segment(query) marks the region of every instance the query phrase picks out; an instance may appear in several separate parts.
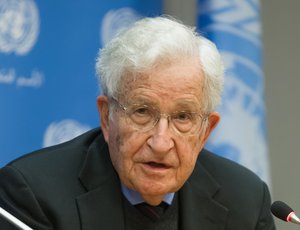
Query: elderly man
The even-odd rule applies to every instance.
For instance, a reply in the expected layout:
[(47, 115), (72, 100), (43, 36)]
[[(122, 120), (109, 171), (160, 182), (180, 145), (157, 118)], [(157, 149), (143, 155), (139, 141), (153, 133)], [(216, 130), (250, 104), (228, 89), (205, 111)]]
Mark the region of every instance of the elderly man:
[[(172, 19), (164, 17), (142, 19), (113, 39), (104, 49), (100, 50), (96, 68), (103, 94), (96, 99), (100, 115), (101, 128), (90, 131), (68, 142), (32, 153), (13, 162), (0, 170), (0, 206), (33, 228), (38, 230), (55, 229), (79, 230), (110, 229), (116, 230), (135, 229), (194, 230), (198, 229), (257, 230), (275, 229), (272, 217), (269, 210), (270, 198), (267, 186), (252, 172), (230, 161), (217, 156), (203, 149), (205, 142), (220, 120), (220, 115), (214, 110), (220, 100), (223, 83), (223, 68), (219, 53), (211, 42), (195, 33), (192, 29)], [(13, 229), (12, 225), (2, 219), (0, 223), (0, 229)]]

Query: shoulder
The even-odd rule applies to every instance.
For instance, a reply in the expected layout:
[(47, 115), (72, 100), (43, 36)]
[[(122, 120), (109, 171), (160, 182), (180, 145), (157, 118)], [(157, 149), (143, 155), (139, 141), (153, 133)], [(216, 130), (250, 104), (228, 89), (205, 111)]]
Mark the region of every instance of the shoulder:
[(267, 185), (255, 173), (243, 166), (237, 163), (212, 153), (204, 149), (200, 154), (197, 164), (197, 171), (203, 172), (210, 177), (212, 181), (216, 183), (220, 189), (218, 193), (217, 192), (217, 197), (225, 203), (234, 203), (239, 207), (242, 203), (245, 206), (260, 206), (264, 199), (269, 199), (269, 193)]
[(100, 129), (94, 129), (83, 134), (67, 142), (53, 146), (41, 149), (25, 155), (13, 161), (6, 166), (0, 169), (0, 174), (5, 175), (7, 179), (11, 175), (15, 175), (26, 180), (28, 184), (34, 185), (39, 184), (62, 184), (66, 181), (77, 181), (78, 174), (83, 166), (87, 156), (87, 154), (94, 145), (104, 145), (104, 141)]
[[(68, 206), (73, 207), (72, 200), (73, 195), (82, 193), (84, 190), (78, 178), (87, 157), (89, 151), (96, 145), (105, 146), (100, 129), (95, 129), (81, 135), (72, 140), (61, 144), (36, 151), (23, 156), (13, 161), (6, 166), (0, 169), (0, 204), (6, 200), (4, 193), (10, 194), (14, 201), (9, 201), (8, 203), (17, 202), (24, 206), (22, 198), (26, 199), (36, 203), (36, 199), (42, 203), (46, 202), (40, 200), (49, 200), (48, 206), (52, 206), (61, 207), (61, 200), (64, 200), (64, 207)], [(60, 197), (56, 195), (60, 193)]]
[[(213, 196), (213, 199), (219, 203), (229, 211), (229, 219), (228, 226), (241, 226), (237, 229), (245, 229), (246, 223), (254, 223), (253, 227), (258, 226), (263, 226), (259, 229), (265, 229), (262, 227), (274, 226), (272, 217), (270, 211), (270, 194), (266, 183), (259, 178), (256, 174), (245, 167), (234, 162), (214, 154), (206, 150), (204, 150), (200, 153), (195, 171), (204, 173), (218, 188), (216, 192)], [(209, 186), (206, 184), (201, 184), (201, 186)], [(273, 227), (267, 229), (274, 229)]]
[(20, 169), (28, 170), (32, 170), (35, 168), (42, 168), (46, 169), (46, 168), (55, 166), (56, 168), (61, 164), (74, 163), (80, 160), (85, 157), (85, 154), (88, 150), (95, 139), (102, 135), (100, 129), (93, 129), (69, 141), (56, 145), (49, 147), (43, 148), (22, 156), (16, 159), (7, 165)]
[(203, 167), (211, 175), (222, 185), (233, 183), (236, 185), (236, 182), (242, 182), (240, 183), (247, 182), (250, 186), (251, 182), (256, 183), (262, 183), (261, 179), (253, 172), (247, 168), (237, 163), (223, 157), (217, 155), (209, 151), (204, 149), (200, 153), (197, 164), (197, 167)]

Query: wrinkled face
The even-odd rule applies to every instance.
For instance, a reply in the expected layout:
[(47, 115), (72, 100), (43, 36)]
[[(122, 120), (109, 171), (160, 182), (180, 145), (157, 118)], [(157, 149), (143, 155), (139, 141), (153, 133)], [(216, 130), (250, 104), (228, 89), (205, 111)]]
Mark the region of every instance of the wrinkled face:
[[(204, 144), (210, 132), (217, 123), (220, 116), (216, 113), (211, 113), (207, 122), (206, 120), (207, 127), (195, 135), (191, 136), (180, 136), (171, 129), (167, 117), (162, 117), (153, 129), (145, 132), (140, 131), (128, 124), (124, 111), (116, 108), (111, 117), (107, 115), (113, 111), (108, 111), (108, 99), (102, 95), (98, 99), (98, 104), (101, 117), (101, 125), (105, 139), (109, 145), (109, 149), (112, 162), (123, 184), (130, 188), (139, 192), (146, 200), (156, 204), (155, 198), (164, 196), (165, 194), (179, 190), (191, 174), (194, 168), (198, 155)], [(201, 113), (201, 105), (203, 77), (200, 65), (196, 60), (183, 60), (172, 64), (166, 64), (158, 66), (155, 70), (148, 74), (137, 77), (135, 81), (124, 82), (129, 87), (124, 96), (119, 98), (119, 102), (124, 105), (128, 105), (138, 103), (143, 103), (150, 104), (158, 108), (162, 114), (171, 114), (176, 111), (186, 110)]]

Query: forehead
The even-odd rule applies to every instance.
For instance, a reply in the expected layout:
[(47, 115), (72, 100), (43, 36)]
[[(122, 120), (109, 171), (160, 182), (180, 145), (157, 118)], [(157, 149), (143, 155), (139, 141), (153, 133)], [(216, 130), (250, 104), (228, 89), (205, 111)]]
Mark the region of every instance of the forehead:
[(142, 97), (166, 100), (179, 100), (181, 99), (199, 102), (202, 98), (204, 75), (199, 61), (195, 58), (193, 59), (186, 59), (175, 61), (168, 63), (159, 63), (153, 69), (142, 74), (132, 75), (128, 75), (124, 78), (123, 83), (124, 93), (128, 99)]

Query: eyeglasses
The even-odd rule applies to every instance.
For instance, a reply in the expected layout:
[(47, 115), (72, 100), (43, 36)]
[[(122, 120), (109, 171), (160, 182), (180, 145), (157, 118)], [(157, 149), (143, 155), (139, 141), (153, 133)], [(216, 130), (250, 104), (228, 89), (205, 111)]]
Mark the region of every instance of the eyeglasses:
[(177, 111), (171, 114), (163, 114), (156, 108), (148, 105), (142, 104), (134, 104), (127, 106), (122, 105), (119, 101), (114, 98), (110, 98), (114, 101), (125, 114), (125, 118), (127, 123), (131, 126), (137, 130), (141, 132), (146, 132), (150, 130), (155, 127), (159, 120), (163, 117), (167, 118), (169, 124), (177, 134), (184, 136), (190, 136), (199, 134), (205, 121), (208, 119), (208, 115), (204, 116), (196, 112), (186, 111)]

